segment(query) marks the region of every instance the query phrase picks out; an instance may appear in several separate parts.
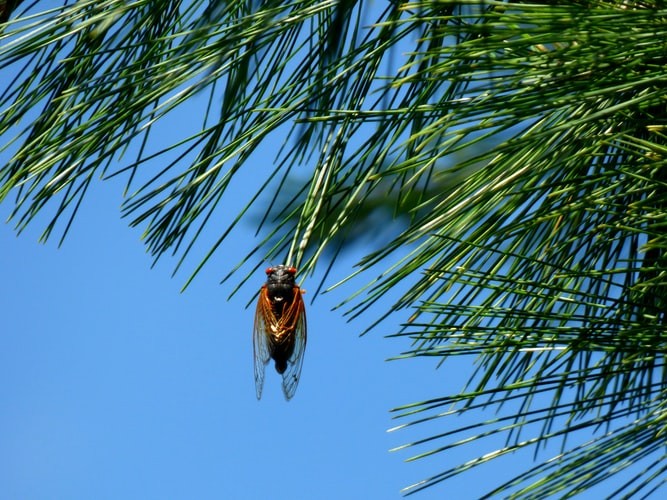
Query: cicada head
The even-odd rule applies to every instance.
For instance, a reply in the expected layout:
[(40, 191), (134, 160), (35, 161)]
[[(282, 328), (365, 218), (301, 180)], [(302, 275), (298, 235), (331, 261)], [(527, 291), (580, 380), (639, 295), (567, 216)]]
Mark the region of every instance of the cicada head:
[(287, 283), (293, 286), (295, 282), (296, 268), (283, 265), (277, 265), (279, 266), (270, 267), (266, 269), (267, 279), (267, 285)]

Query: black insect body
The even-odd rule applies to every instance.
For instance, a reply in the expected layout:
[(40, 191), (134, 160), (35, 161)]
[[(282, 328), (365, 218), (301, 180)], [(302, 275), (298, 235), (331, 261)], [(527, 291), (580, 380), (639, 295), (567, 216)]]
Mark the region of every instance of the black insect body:
[(290, 310), (289, 306), (293, 304), (295, 293), (300, 294), (299, 289), (295, 285), (294, 275), (287, 272), (280, 268), (272, 269), (268, 278), (266, 286), (266, 294), (270, 303), (271, 308), (271, 312), (276, 321), (271, 324), (271, 334), (269, 337), (271, 358), (274, 359), (276, 371), (280, 374), (284, 373), (287, 367), (288, 360), (294, 352), (295, 340), (294, 331), (290, 328), (280, 328), (281, 320), (284, 317), (288, 317)]
[(266, 364), (273, 358), (276, 370), (283, 377), (282, 388), (287, 401), (293, 397), (299, 380), (305, 347), (307, 334), (305, 307), (300, 287), (295, 282), (296, 268), (280, 265), (266, 269), (267, 281), (260, 290), (255, 317), (253, 335), (256, 392), (257, 398), (261, 398)]

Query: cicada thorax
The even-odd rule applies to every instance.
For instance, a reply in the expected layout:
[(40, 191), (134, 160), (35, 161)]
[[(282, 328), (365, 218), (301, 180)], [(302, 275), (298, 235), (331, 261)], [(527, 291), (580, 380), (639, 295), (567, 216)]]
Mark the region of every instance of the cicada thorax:
[(294, 283), (274, 283), (270, 282), (266, 284), (267, 290), (267, 294), (271, 303), (272, 311), (278, 320), (285, 316), (286, 310), (293, 302), (295, 290), (294, 291), (295, 286)]

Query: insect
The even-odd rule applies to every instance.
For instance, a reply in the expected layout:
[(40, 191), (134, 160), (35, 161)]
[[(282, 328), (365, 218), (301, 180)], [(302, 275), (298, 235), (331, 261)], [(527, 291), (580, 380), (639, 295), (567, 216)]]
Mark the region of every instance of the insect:
[(307, 335), (305, 307), (302, 296), (303, 292), (295, 282), (296, 268), (283, 265), (266, 268), (267, 280), (260, 291), (254, 321), (253, 337), (254, 357), (254, 370), (257, 399), (261, 398), (266, 366), (270, 359), (274, 359), (276, 371), (282, 375), (282, 386), (285, 398), (288, 400), (292, 398), (296, 390), (301, 371)]

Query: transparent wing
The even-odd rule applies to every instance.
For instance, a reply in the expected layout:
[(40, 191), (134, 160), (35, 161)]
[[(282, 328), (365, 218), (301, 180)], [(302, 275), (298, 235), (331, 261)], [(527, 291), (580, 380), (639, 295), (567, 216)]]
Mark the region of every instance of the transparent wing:
[(254, 371), (257, 399), (261, 398), (264, 380), (265, 368), (270, 359), (269, 338), (268, 327), (272, 313), (266, 287), (264, 285), (260, 291), (255, 314), (253, 333), (254, 365)]
[(286, 324), (294, 328), (295, 342), (294, 349), (287, 363), (287, 368), (282, 375), (283, 379), (282, 385), (284, 394), (286, 399), (290, 400), (293, 396), (296, 390), (300, 377), (307, 337), (307, 324), (306, 319), (305, 304), (302, 297), (302, 293), (299, 287), (295, 287), (294, 300), (287, 313), (288, 316)]

